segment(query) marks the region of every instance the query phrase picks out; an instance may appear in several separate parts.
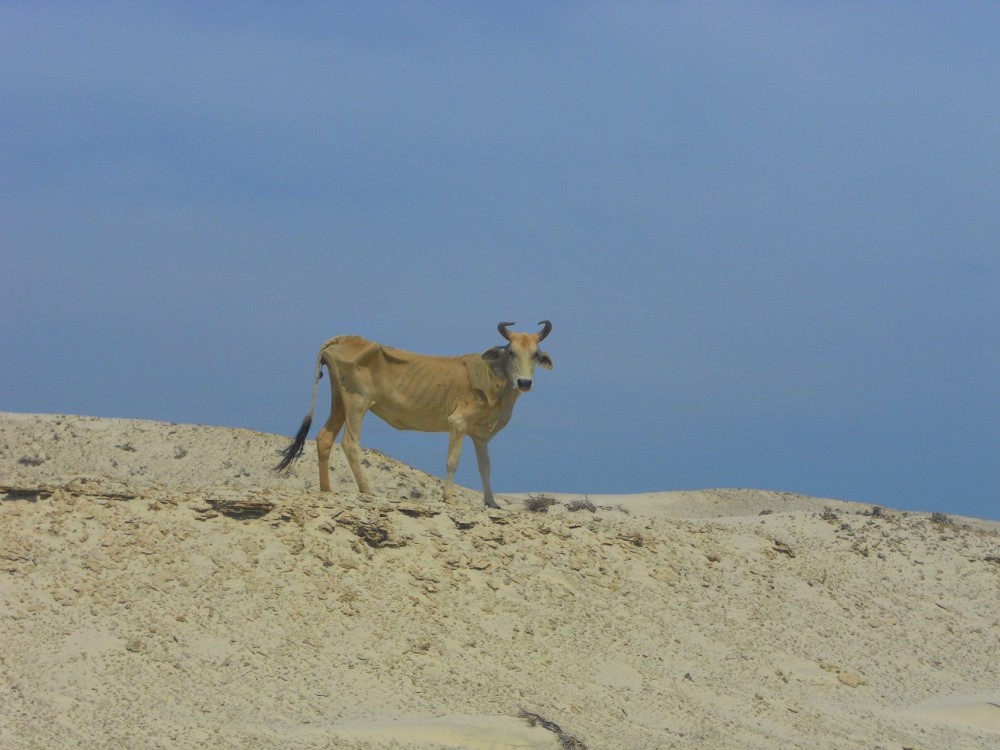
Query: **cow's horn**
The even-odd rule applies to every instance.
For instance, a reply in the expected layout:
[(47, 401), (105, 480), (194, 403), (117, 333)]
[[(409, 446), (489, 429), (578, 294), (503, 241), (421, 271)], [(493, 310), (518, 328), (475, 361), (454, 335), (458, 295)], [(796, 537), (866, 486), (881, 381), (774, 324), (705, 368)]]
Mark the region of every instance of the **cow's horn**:
[(548, 336), (552, 329), (552, 323), (547, 320), (543, 320), (538, 323), (543, 326), (542, 330), (538, 335), (538, 341), (540, 342)]
[(510, 341), (510, 335), (508, 331), (507, 332), (507, 327), (515, 324), (512, 322), (502, 322), (498, 324), (498, 330), (501, 336), (506, 340)]

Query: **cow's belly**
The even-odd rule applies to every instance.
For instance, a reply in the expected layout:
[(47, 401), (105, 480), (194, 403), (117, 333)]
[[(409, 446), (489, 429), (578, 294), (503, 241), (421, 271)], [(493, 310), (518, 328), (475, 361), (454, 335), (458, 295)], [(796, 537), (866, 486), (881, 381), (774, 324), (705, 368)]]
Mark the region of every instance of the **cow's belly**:
[(412, 430), (430, 432), (447, 432), (451, 428), (446, 418), (431, 414), (421, 414), (393, 407), (393, 405), (379, 404), (373, 404), (371, 411), (394, 428), (402, 430)]

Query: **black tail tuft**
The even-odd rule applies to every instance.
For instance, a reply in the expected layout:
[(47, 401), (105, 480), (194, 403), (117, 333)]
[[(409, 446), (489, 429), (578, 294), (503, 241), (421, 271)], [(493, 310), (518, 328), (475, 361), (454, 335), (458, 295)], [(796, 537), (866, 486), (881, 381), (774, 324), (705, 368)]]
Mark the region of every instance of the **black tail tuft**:
[(304, 446), (311, 426), (312, 416), (310, 413), (303, 421), (293, 441), (287, 448), (280, 452), (282, 459), (274, 469), (275, 471), (280, 472), (286, 470), (296, 459), (300, 457), (304, 450)]

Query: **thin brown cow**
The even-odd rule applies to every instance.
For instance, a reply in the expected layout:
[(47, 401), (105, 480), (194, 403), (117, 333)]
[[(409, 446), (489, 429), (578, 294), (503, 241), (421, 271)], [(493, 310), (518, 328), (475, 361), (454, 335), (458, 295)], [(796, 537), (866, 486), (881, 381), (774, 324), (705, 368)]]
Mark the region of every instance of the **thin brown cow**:
[(513, 323), (499, 323), (498, 330), (508, 343), (483, 352), (451, 357), (417, 354), (386, 346), (355, 336), (337, 336), (324, 344), (317, 358), (311, 407), (291, 445), (281, 453), (283, 457), (276, 470), (284, 470), (301, 455), (311, 425), (323, 366), (329, 371), (331, 387), (331, 414), (317, 437), (320, 489), (330, 491), (329, 458), (337, 434), (344, 428), (342, 446), (361, 493), (372, 493), (360, 462), (360, 437), (362, 421), (369, 410), (397, 429), (449, 433), (444, 498), (450, 499), (464, 436), (469, 435), (475, 446), (486, 506), (497, 507), (490, 485), (489, 441), (508, 423), (519, 394), (532, 390), (535, 364), (551, 370), (553, 360), (537, 346), (552, 330), (550, 321), (542, 321), (539, 333), (519, 333), (507, 331)]

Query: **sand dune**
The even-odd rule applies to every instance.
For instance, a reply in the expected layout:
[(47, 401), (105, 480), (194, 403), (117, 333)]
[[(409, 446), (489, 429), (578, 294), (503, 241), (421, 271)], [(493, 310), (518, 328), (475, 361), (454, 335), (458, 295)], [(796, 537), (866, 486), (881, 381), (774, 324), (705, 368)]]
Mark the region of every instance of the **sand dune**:
[(0, 414), (0, 666), (0, 748), (561, 748), (996, 748), (1000, 740), (1000, 524), (903, 512), (854, 503), (745, 489), (654, 493), (638, 496), (501, 497), (502, 511), (487, 511), (478, 491), (460, 489), (451, 505), (441, 501), (440, 481), (372, 450), (365, 453), (376, 496), (360, 497), (339, 451), (333, 458), (334, 493), (316, 492), (314, 448), (284, 477), (268, 471), (287, 438), (233, 429), (72, 416)]

